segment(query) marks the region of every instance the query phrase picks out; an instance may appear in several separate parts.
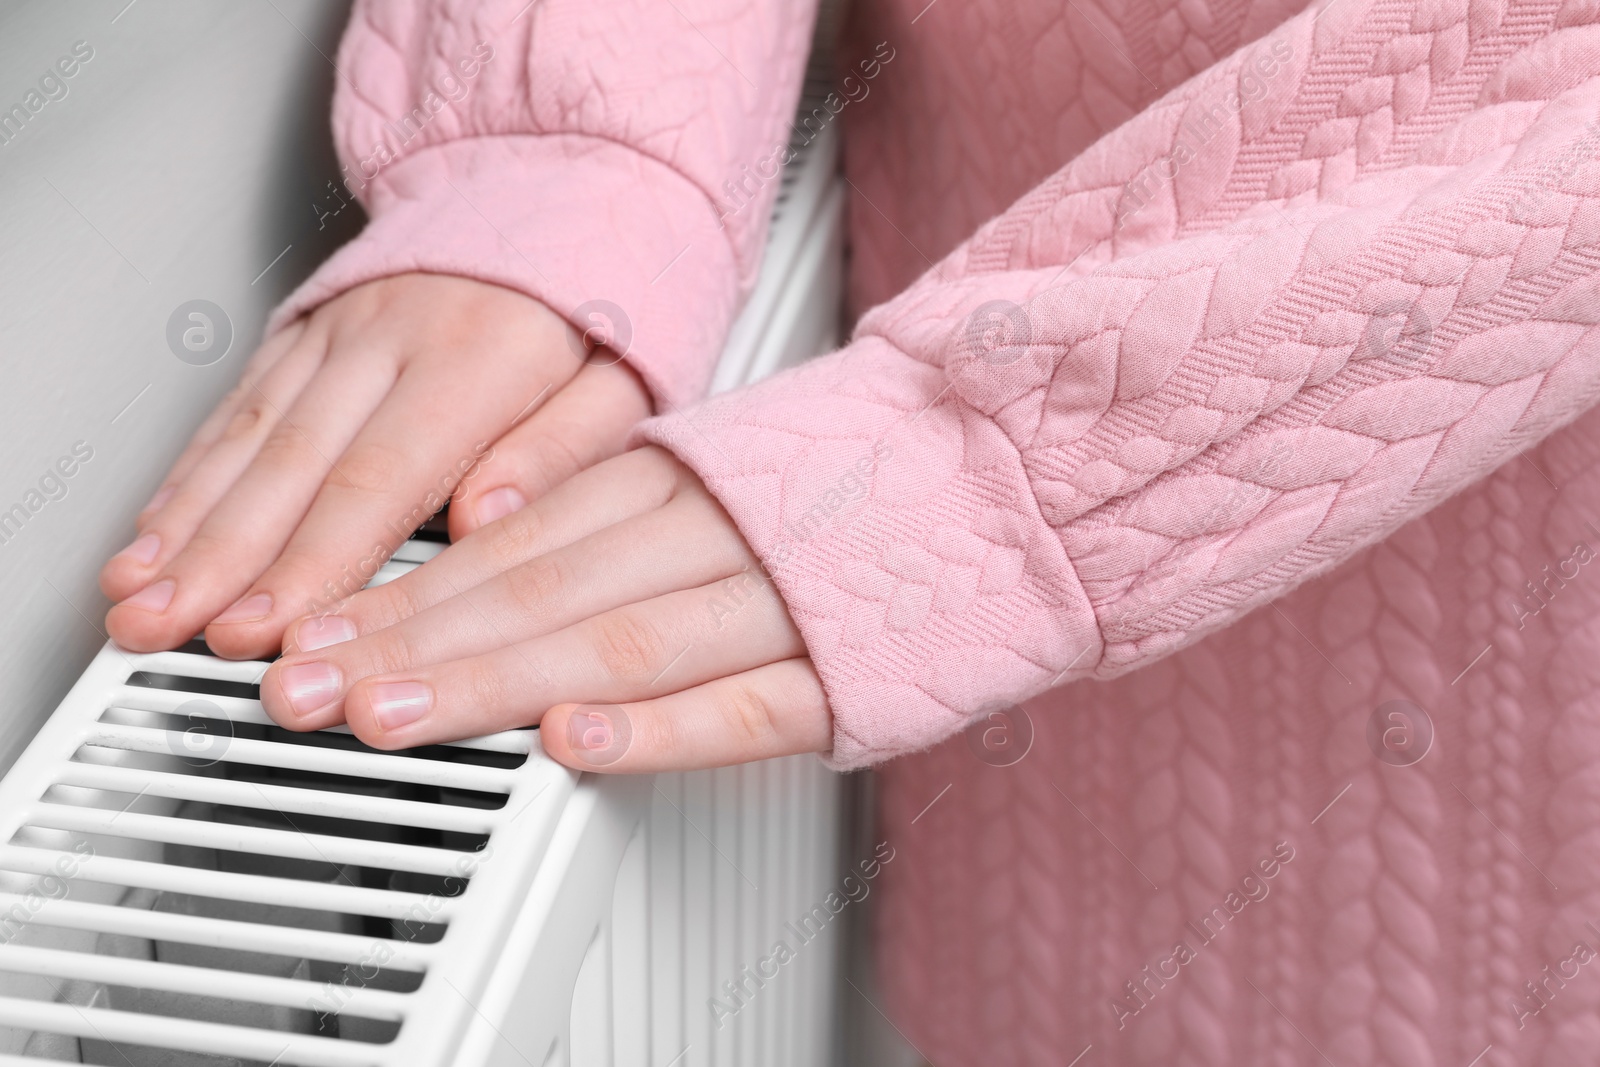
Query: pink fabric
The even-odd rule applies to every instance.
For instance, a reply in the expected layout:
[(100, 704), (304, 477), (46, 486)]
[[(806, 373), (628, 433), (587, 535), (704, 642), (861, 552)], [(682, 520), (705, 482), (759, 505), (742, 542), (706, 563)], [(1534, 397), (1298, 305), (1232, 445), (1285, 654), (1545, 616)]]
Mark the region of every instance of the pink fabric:
[[(815, 13), (806, 4), (734, 5), (705, 2), (595, 4), (590, 0), (411, 1), (357, 3), (338, 54), (333, 126), (345, 184), (373, 216), (366, 229), (318, 270), (273, 313), (269, 332), (354, 285), (409, 270), (464, 275), (526, 292), (587, 329), (614, 330), (664, 410), (702, 395), (740, 299), (754, 283), (770, 211), (748, 209), (721, 221), (715, 205), (736, 160), (756, 160), (787, 138)], [(624, 309), (625, 326), (585, 307), (599, 300)], [(770, 207), (776, 182), (759, 194)], [(747, 82), (735, 69), (764, 74)]]
[[(1600, 319), (1600, 8), (1591, 0), (1333, 0), (1314, 8), (1230, 0), (1086, 0), (1065, 5), (858, 0), (846, 63), (887, 42), (896, 55), (843, 115), (852, 192), (853, 301), (867, 310), (850, 345), (801, 369), (649, 422), (642, 432), (694, 465), (771, 568), (830, 693), (839, 767), (859, 766), (937, 744), (998, 708), (1035, 737), (1015, 766), (963, 738), (884, 768), (884, 834), (900, 851), (878, 893), (881, 961), (891, 1012), (934, 1064), (1046, 1064), (1135, 1064), (1579, 1064), (1600, 1047), (1600, 979), (1573, 960), (1578, 940), (1600, 952), (1600, 715), (1600, 589), (1585, 566), (1600, 542), (1586, 505), (1600, 485)], [(277, 323), (358, 281), (420, 266), (523, 288), (570, 315), (587, 299), (613, 299), (633, 319), (632, 358), (668, 407), (696, 396), (756, 261), (766, 201), (717, 226), (718, 189), (780, 140), (796, 94), (810, 10), (798, 4), (544, 2), (515, 19), (519, 4), (360, 5), (340, 58), (336, 129), (347, 161), (419, 95), (429, 70), (488, 38), (496, 50), (464, 103), (448, 106), (370, 186), (374, 223), (281, 309)], [(1407, 731), (1429, 716), (1436, 736), (1423, 762), (1401, 767), (1382, 742), (1399, 698)]]

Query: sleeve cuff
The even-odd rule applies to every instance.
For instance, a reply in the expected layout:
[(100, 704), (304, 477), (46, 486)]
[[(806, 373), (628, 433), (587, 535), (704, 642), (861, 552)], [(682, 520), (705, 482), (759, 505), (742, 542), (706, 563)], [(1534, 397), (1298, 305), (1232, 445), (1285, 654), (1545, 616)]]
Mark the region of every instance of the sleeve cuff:
[(740, 299), (738, 266), (726, 232), (718, 227), (715, 211), (700, 188), (666, 164), (618, 143), (590, 136), (562, 134), (470, 138), (427, 148), (391, 164), (372, 179), (366, 197), (371, 219), (361, 234), (329, 259), (275, 310), (268, 324), (269, 335), (316, 306), (359, 284), (408, 271), (450, 274), (504, 286), (540, 300), (584, 331), (597, 326), (646, 381), (660, 410), (677, 408), (703, 394)]
[(852, 769), (931, 746), (968, 725), (977, 714), (1094, 672), (1103, 650), (1095, 613), (1057, 535), (1042, 518), (1015, 447), (992, 422), (944, 392), (944, 372), (908, 357), (884, 340), (869, 336), (848, 348), (745, 389), (712, 398), (694, 409), (644, 422), (635, 437), (667, 447), (696, 472), (727, 510), (768, 570), (802, 634), (833, 711), (834, 747), (826, 762), (838, 769)]

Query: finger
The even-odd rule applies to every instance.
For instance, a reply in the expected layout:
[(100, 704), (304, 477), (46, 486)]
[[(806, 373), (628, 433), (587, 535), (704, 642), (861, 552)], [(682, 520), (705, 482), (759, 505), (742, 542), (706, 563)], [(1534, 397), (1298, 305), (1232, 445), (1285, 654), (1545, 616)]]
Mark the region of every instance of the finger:
[(471, 477), (461, 484), (451, 502), (449, 525), (452, 541), (460, 541), (470, 533), (521, 508), (584, 469), (621, 452), (631, 427), (652, 413), (649, 394), (638, 374), (625, 364), (590, 364), (586, 365), (536, 413), (524, 419), (494, 443), (493, 454), (481, 461)]
[(486, 734), (537, 723), (549, 706), (571, 701), (608, 703), (652, 697), (804, 653), (804, 644), (778, 598), (758, 576), (746, 575), (732, 582), (677, 592), (608, 612), (556, 633), (480, 655), (398, 674), (379, 675), (356, 681), (344, 696), (344, 717), (357, 736), (374, 748), (394, 749)]
[(295, 621), (286, 632), (282, 647), (286, 653), (320, 648), (382, 630), (532, 560), (572, 544), (603, 529), (662, 507), (687, 485), (686, 469), (666, 451), (652, 447), (630, 451), (582, 472), (530, 506), (469, 535), (424, 565), (387, 584), (361, 591), (337, 606), (337, 613), (320, 613)]
[(220, 438), (235, 414), (253, 395), (253, 391), (268, 370), (306, 334), (308, 320), (302, 317), (264, 341), (247, 363), (236, 386), (227, 394), (196, 431), (163, 480), (163, 484), (140, 511), (135, 521), (136, 528), (142, 531), (149, 521), (175, 493), (178, 486), (190, 476), (203, 457)]
[[(326, 352), (310, 340), (278, 359), (257, 385), (253, 385), (217, 437), (157, 513), (148, 518), (140, 537), (106, 563), (100, 574), (101, 589), (113, 600), (123, 601), (159, 581), (166, 566), (188, 544), (222, 498), (254, 460), (264, 442), (318, 372)], [(143, 641), (151, 639), (145, 632), (159, 628), (159, 620), (143, 618), (160, 597), (153, 593), (127, 612), (118, 612), (111, 636), (120, 641)], [(198, 630), (198, 624), (176, 640), (180, 642)], [(168, 602), (173, 586), (165, 586)]]
[[(406, 370), (378, 411), (368, 420), (317, 491), (313, 503), (276, 560), (240, 596), (234, 607), (206, 628), (207, 642), (221, 655), (235, 657), (261, 655), (279, 648), (285, 626), (297, 616), (314, 612), (325, 599), (322, 585), (341, 576), (341, 569), (372, 572), (422, 523), (440, 508), (493, 438), (516, 414), (538, 390), (529, 388), (541, 362), (569, 373), (566, 360), (523, 360), (488, 360), (482, 375), (463, 374), (460, 367), (438, 363)], [(539, 350), (550, 351), (560, 337), (544, 340)]]
[[(467, 658), (550, 634), (612, 610), (680, 591), (696, 589), (757, 568), (757, 560), (712, 500), (685, 495), (650, 513), (606, 528), (571, 545), (529, 561), (401, 621), (355, 640), (325, 644), (283, 657), (270, 668), (261, 686), (263, 706), (279, 722), (297, 729), (320, 729), (343, 721), (339, 690), (328, 690), (327, 680), (336, 676), (345, 686), (363, 677), (400, 672)], [(333, 623), (324, 619), (314, 635), (322, 638)], [(661, 552), (640, 551), (640, 546), (662, 545)], [(691, 543), (697, 548), (685, 554), (679, 546)]]
[(789, 755), (828, 751), (832, 746), (832, 721), (824, 690), (810, 660), (802, 657), (780, 661), (664, 696), (622, 704), (562, 704), (547, 711), (540, 725), (540, 740), (546, 754), (576, 770), (610, 773), (648, 773), (712, 768)]
[(375, 372), (374, 361), (334, 360), (324, 363), (287, 414), (279, 414), (248, 468), (216, 503), (188, 539), (164, 517), (146, 535), (164, 539), (154, 562), (160, 571), (156, 581), (174, 583), (175, 591), (164, 611), (119, 611), (113, 636), (130, 647), (169, 647), (198, 631), (239, 596), (278, 556), (307, 510), (330, 466), (325, 456), (338, 456), (391, 386), (393, 376)]

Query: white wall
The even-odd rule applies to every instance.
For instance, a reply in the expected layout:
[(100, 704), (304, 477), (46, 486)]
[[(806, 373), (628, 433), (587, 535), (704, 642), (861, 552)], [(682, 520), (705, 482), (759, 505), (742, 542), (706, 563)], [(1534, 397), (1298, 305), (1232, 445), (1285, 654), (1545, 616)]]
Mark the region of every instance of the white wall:
[[(319, 231), (313, 204), (337, 175), (326, 111), (335, 75), (331, 59), (348, 12), (347, 3), (316, 0), (115, 0), (57, 3), (35, 2), (0, 6), (0, 112), (9, 111), (81, 40), (94, 54), (0, 151), (0, 512), (43, 499), (26, 495), (81, 440), (94, 454), (0, 549), (0, 772), (7, 768), (102, 643), (106, 607), (94, 581), (101, 562), (133, 537), (131, 522), (210, 405), (235, 381), (271, 307), (361, 223), (352, 206)], [(217, 303), (231, 320), (235, 339), (225, 359), (203, 368), (176, 359), (165, 338), (173, 309), (195, 298)]]

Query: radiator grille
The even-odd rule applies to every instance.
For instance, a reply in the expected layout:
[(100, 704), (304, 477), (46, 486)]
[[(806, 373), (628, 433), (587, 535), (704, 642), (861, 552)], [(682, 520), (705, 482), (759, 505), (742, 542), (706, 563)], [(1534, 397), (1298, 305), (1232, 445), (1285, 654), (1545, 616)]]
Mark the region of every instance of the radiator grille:
[(461, 1033), (576, 777), (539, 753), (531, 730), (399, 753), (372, 751), (343, 730), (296, 735), (270, 723), (255, 690), (265, 663), (224, 661), (190, 651), (137, 655), (106, 648), (0, 789), (0, 973), (0, 1025), (34, 1032), (25, 1054), (90, 1063), (375, 1065), (444, 1062), (450, 1038)]

